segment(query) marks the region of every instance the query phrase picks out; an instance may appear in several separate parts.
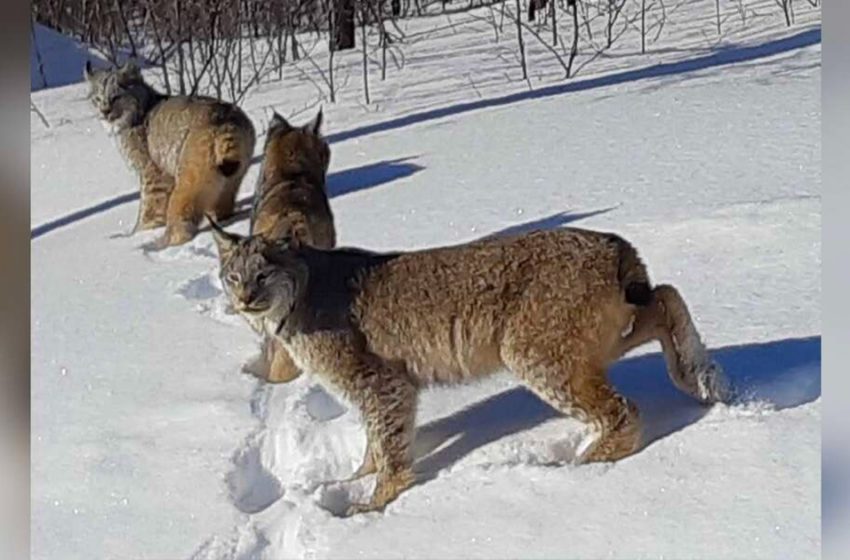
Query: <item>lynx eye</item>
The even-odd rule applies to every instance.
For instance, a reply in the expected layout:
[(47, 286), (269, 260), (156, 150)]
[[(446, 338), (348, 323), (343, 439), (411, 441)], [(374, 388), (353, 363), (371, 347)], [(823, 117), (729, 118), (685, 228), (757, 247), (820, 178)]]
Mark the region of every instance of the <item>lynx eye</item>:
[(269, 273), (264, 271), (264, 272), (259, 273), (256, 278), (257, 283), (261, 285), (265, 285), (268, 279), (269, 275)]
[(232, 284), (236, 284), (240, 282), (240, 275), (235, 272), (231, 272), (227, 274), (226, 279), (228, 283)]

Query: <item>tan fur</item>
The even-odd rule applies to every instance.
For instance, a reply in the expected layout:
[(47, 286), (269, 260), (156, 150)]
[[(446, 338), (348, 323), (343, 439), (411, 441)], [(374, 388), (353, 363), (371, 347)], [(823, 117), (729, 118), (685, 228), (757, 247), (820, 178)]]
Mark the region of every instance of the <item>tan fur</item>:
[(302, 372), (293, 361), (282, 342), (261, 326), (254, 331), (263, 336), (260, 355), (244, 367), (244, 372), (270, 383), (287, 383), (298, 378)]
[[(271, 122), (264, 148), (264, 158), (252, 214), (251, 233), (272, 242), (287, 238), (323, 249), (332, 249), (336, 243), (335, 227), (325, 187), (330, 157), (330, 148), (320, 134), (322, 115), (321, 109), (313, 121), (302, 127), (293, 127), (276, 112)], [(256, 362), (249, 372), (269, 382), (283, 383), (296, 379), (301, 373), (280, 341), (261, 329), (263, 340), (262, 360)]]
[[(237, 108), (211, 99), (178, 97), (164, 100), (152, 110), (147, 120), (146, 133), (149, 158), (147, 165), (153, 164), (163, 175), (174, 178), (174, 188), (167, 202), (165, 213), (166, 232), (165, 239), (167, 245), (181, 244), (191, 239), (204, 212), (211, 212), (219, 221), (232, 215), (236, 196), (242, 179), (247, 171), (255, 144), (254, 128), (245, 114)], [(227, 177), (222, 172), (219, 166), (231, 162), (237, 168)], [(142, 228), (151, 227), (151, 223), (142, 222)], [(151, 188), (143, 185), (143, 194)]]
[(351, 250), (319, 251), (307, 247), (286, 249), (270, 246), (263, 250), (264, 257), (276, 270), (266, 289), (278, 293), (265, 318), (279, 324), (278, 333), (298, 367), (314, 373), (358, 406), (366, 424), (368, 443), (363, 465), (354, 476), (377, 472), (377, 487), (370, 503), (353, 505), (351, 513), (381, 508), (411, 484), (411, 449), (417, 394), (426, 385), (466, 382), (506, 369), (557, 410), (593, 425), (600, 436), (580, 459), (584, 461), (614, 461), (641, 448), (639, 413), (635, 405), (615, 391), (606, 378), (607, 367), (632, 347), (660, 338), (676, 386), (707, 403), (722, 398), (722, 372), (711, 362), (678, 292), (666, 285), (651, 290), (644, 267), (632, 246), (615, 235), (575, 229), (565, 229), (476, 242), (459, 246), (385, 256)]
[(123, 154), (131, 166), (139, 174), (141, 183), (139, 215), (135, 230), (149, 229), (166, 225), (166, 232), (159, 245), (174, 245), (183, 243), (193, 238), (204, 212), (212, 213), (218, 220), (232, 216), (237, 192), (250, 163), (255, 143), (255, 131), (248, 117), (235, 105), (206, 97), (166, 96), (159, 94), (144, 81), (138, 68), (129, 64), (120, 68), (109, 70), (94, 70), (86, 65), (85, 76), (91, 87), (90, 96), (101, 117), (117, 134)]
[(264, 161), (256, 196), (255, 207), (252, 219), (252, 234), (271, 240), (279, 240), (289, 236), (303, 243), (325, 249), (333, 248), (336, 243), (336, 235), (331, 211), (325, 187), (330, 152), (327, 142), (320, 136), (318, 128), (321, 122), (321, 111), (312, 125), (294, 128), (276, 113), (269, 132), (264, 149)]

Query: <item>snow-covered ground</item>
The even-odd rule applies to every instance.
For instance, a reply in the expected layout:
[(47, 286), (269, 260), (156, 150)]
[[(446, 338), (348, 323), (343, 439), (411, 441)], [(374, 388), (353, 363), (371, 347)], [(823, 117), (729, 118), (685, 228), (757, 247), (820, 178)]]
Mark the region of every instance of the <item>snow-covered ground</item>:
[[(324, 102), (326, 129), (333, 142), (329, 188), (341, 244), (378, 249), (407, 249), (462, 242), (496, 232), (571, 225), (619, 232), (638, 246), (655, 280), (680, 287), (709, 346), (746, 398), (731, 406), (700, 407), (671, 387), (656, 347), (645, 347), (613, 368), (612, 380), (642, 408), (648, 445), (638, 454), (612, 465), (572, 465), (583, 426), (552, 411), (505, 375), (472, 386), (428, 391), (422, 398), (416, 449), (421, 482), (379, 514), (337, 518), (348, 502), (367, 495), (373, 480), (339, 484), (359, 463), (365, 442), (357, 413), (322, 390), (309, 374), (289, 385), (264, 385), (240, 373), (240, 365), (256, 353), (256, 340), (247, 326), (224, 312), (213, 241), (206, 232), (185, 246), (147, 255), (139, 247), (156, 233), (115, 238), (134, 224), (136, 182), (90, 109), (83, 84), (39, 91), (32, 96), (52, 127), (32, 119), (32, 553), (39, 559), (141, 558), (198, 559), (527, 557), (544, 558), (813, 558), (820, 554), (820, 12), (800, 7), (794, 28), (786, 29), (778, 11), (730, 30), (725, 40), (706, 39), (714, 23), (691, 15), (713, 14), (713, 1), (683, 2), (651, 55), (634, 55), (634, 44), (593, 60), (573, 82), (556, 82), (559, 65), (531, 45), (531, 86), (519, 79), (509, 36), (494, 44), (493, 33), (480, 19), (461, 15), (404, 22), (410, 32), (435, 30), (406, 54), (406, 66), (381, 83), (373, 72), (373, 106), (361, 106), (356, 52), (341, 58), (341, 75), (351, 76), (336, 105)], [(305, 62), (282, 83), (264, 85), (244, 103), (262, 131), (270, 106), (304, 121), (319, 101)], [(242, 196), (249, 197), (257, 166), (245, 180)]]

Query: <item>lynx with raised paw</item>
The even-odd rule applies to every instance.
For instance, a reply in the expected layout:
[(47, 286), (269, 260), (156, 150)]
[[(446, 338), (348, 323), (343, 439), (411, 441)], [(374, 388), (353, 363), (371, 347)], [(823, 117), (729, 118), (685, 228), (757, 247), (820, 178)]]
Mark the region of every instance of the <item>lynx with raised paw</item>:
[(353, 249), (322, 250), (292, 242), (269, 242), (258, 237), (244, 238), (216, 228), (214, 232), (223, 263), (222, 275), (226, 288), (240, 300), (244, 310), (273, 329), (298, 367), (318, 377), (361, 409), (369, 442), (359, 476), (377, 472), (376, 488), (369, 504), (354, 504), (348, 513), (381, 509), (414, 482), (411, 452), (418, 392), (427, 385), (465, 382), (506, 369), (556, 410), (591, 424), (599, 435), (580, 457), (581, 461), (614, 461), (637, 451), (642, 443), (637, 406), (615, 391), (606, 378), (606, 368), (630, 349), (656, 339), (661, 342), (670, 378), (678, 388), (705, 404), (725, 399), (727, 393), (723, 372), (710, 358), (679, 292), (669, 284), (652, 288), (646, 270), (632, 245), (616, 235), (577, 229), (563, 229), (490, 239), (449, 247), (395, 254), (379, 254)]

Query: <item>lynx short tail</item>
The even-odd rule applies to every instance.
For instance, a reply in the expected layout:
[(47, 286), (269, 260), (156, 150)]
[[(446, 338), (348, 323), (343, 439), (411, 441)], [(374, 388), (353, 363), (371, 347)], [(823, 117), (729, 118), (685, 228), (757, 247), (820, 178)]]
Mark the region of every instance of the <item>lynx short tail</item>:
[(612, 234), (612, 241), (616, 244), (619, 256), (618, 271), (618, 280), (625, 295), (626, 302), (633, 305), (644, 306), (649, 305), (652, 300), (652, 289), (645, 266), (632, 245), (618, 236)]
[(243, 152), (244, 148), (241, 144), (240, 139), (235, 132), (228, 132), (217, 137), (214, 144), (214, 153), (215, 163), (220, 173), (227, 178), (233, 177), (239, 171), (246, 156)]

